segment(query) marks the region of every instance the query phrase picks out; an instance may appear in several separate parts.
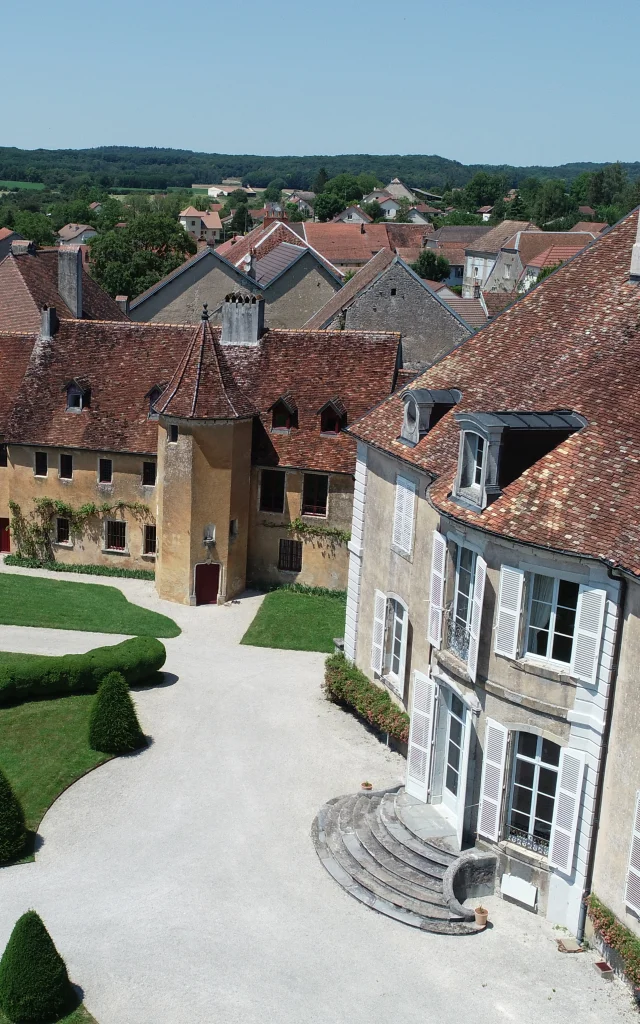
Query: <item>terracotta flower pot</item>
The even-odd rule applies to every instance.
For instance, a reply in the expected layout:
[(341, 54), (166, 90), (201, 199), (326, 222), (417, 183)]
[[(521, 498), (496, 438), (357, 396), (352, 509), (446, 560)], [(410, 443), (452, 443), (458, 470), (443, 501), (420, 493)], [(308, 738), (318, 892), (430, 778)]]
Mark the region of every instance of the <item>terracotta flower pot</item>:
[(362, 789), (367, 791), (371, 791), (373, 787), (371, 783), (369, 782), (363, 782), (362, 781), (361, 786)]
[(480, 927), (485, 928), (487, 924), (488, 914), (488, 910), (481, 906), (474, 909), (475, 921), (476, 925)]

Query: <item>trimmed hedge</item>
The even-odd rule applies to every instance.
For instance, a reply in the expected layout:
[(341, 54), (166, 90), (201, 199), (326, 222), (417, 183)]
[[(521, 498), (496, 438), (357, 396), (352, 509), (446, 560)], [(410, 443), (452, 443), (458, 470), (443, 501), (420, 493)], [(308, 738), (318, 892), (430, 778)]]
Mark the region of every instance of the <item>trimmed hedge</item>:
[(588, 915), (592, 922), (595, 930), (607, 945), (618, 953), (622, 961), (625, 975), (636, 988), (640, 987), (640, 940), (633, 932), (620, 922), (610, 910), (592, 893), (587, 900)]
[(89, 727), (89, 744), (92, 749), (105, 753), (118, 754), (131, 753), (146, 746), (146, 739), (139, 724), (134, 703), (124, 676), (118, 672), (110, 672), (101, 682), (92, 706)]
[(95, 693), (103, 677), (114, 671), (122, 673), (128, 685), (139, 684), (155, 676), (165, 663), (166, 653), (164, 645), (154, 637), (141, 636), (132, 638), (115, 645), (96, 648), (85, 654), (57, 656), (0, 653), (0, 705), (14, 704), (36, 699), (64, 696), (77, 693)]
[(85, 574), (97, 576), (104, 576), (140, 579), (153, 581), (155, 577), (155, 572), (149, 570), (129, 569), (89, 564), (66, 564), (55, 561), (48, 561), (14, 555), (6, 555), (4, 561), (5, 565), (36, 569), (44, 569), (55, 572), (61, 572)]
[(361, 671), (347, 661), (343, 654), (334, 654), (327, 658), (325, 665), (325, 677), (323, 688), (326, 697), (335, 703), (353, 708), (358, 715), (380, 731), (385, 732), (403, 744), (408, 742), (410, 716), (394, 704), (388, 692), (370, 681)]
[(6, 864), (18, 858), (24, 850), (26, 844), (27, 836), (23, 808), (15, 795), (7, 778), (0, 768), (0, 864)]
[(32, 910), (21, 916), (16, 922), (0, 963), (0, 1008), (9, 1019), (17, 1024), (43, 1024), (60, 1018), (75, 1009), (79, 1001), (68, 976), (66, 966), (39, 915)]

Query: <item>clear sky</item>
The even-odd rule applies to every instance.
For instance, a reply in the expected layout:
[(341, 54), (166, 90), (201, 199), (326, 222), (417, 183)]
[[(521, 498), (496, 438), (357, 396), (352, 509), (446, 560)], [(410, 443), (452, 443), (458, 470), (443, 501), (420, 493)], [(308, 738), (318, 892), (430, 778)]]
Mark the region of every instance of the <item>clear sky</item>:
[(0, 144), (29, 148), (79, 148), (113, 144), (186, 148), (205, 152), (270, 154), (407, 153), (436, 154), (468, 163), (557, 164), (569, 161), (640, 160), (640, 2), (636, 0), (531, 0), (514, 4), (498, 0), (403, 0), (394, 4), (377, 0), (241, 0), (192, 0), (184, 4), (159, 0), (26, 0), (1, 6), (3, 100), (0, 110)]

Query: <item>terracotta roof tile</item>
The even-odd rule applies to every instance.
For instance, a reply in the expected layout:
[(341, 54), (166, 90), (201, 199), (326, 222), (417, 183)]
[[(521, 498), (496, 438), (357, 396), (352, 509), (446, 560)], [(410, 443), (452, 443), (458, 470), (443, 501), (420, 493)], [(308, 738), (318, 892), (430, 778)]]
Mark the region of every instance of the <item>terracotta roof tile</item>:
[(591, 232), (596, 235), (596, 236), (604, 231), (609, 227), (608, 223), (604, 222), (580, 221), (574, 225), (570, 232), (579, 232), (586, 231)]

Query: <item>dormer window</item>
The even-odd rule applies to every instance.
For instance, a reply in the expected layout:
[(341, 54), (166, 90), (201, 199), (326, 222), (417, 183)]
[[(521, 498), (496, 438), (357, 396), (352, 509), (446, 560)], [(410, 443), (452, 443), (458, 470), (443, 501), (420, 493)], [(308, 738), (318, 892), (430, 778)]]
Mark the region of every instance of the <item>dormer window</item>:
[(333, 436), (338, 435), (346, 424), (347, 420), (346, 409), (341, 401), (338, 397), (334, 397), (318, 410), (320, 417), (320, 430), (323, 435)]
[(89, 406), (90, 402), (90, 390), (88, 382), (82, 380), (74, 379), (67, 382), (64, 386), (64, 390), (66, 390), (66, 412), (81, 413), (84, 408)]
[(290, 393), (286, 393), (279, 398), (271, 407), (270, 411), (272, 416), (271, 427), (271, 432), (287, 433), (292, 429), (298, 427), (298, 417), (297, 406), (294, 399)]
[(444, 415), (460, 401), (461, 393), (456, 389), (416, 389), (405, 391), (402, 396), (404, 408), (403, 426), (398, 440), (410, 447), (414, 447), (439, 421)]
[(472, 432), (465, 432), (463, 443), (463, 457), (461, 475), (461, 488), (466, 489), (475, 489), (479, 492), (482, 482), (486, 447), (485, 438)]
[(159, 400), (167, 384), (159, 384), (153, 386), (144, 397), (149, 400), (148, 419), (153, 420), (157, 420), (159, 416), (158, 412), (155, 409), (155, 405)]

